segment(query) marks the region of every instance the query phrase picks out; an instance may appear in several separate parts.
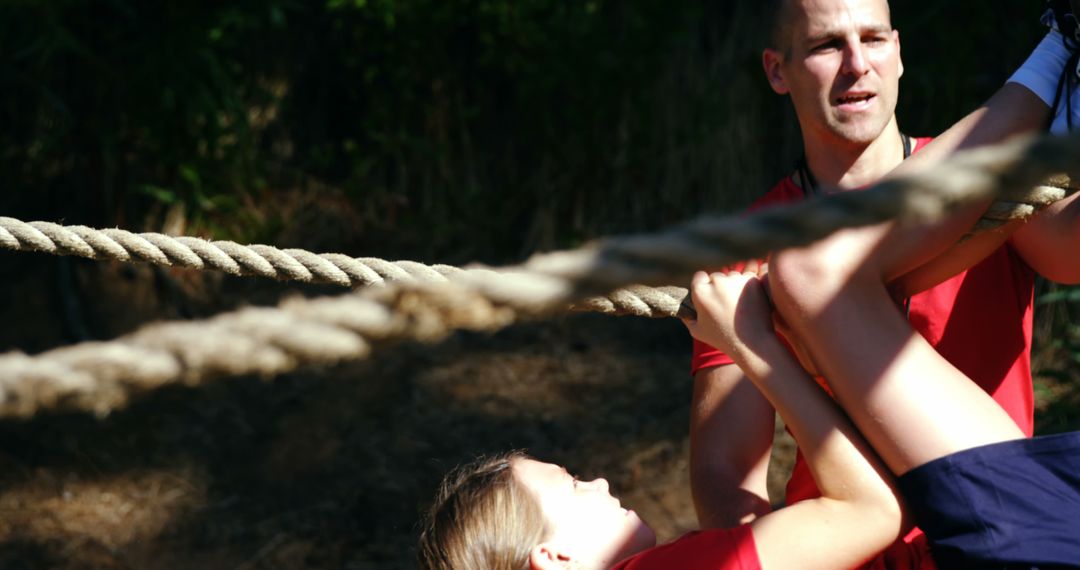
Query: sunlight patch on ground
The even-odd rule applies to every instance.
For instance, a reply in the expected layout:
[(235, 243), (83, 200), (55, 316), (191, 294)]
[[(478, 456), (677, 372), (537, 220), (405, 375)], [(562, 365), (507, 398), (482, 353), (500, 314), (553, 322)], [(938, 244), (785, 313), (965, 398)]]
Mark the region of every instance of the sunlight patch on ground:
[(0, 496), (0, 539), (59, 540), (74, 546), (90, 540), (112, 550), (154, 538), (174, 527), (186, 514), (205, 503), (206, 493), (201, 482), (189, 475), (163, 471), (130, 472), (112, 476), (87, 478), (41, 469), (32, 481), (6, 489)]

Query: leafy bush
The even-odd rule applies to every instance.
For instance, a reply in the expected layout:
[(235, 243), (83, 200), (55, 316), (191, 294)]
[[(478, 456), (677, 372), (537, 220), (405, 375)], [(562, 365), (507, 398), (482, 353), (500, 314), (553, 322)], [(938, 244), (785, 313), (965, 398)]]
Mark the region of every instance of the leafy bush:
[(1036, 380), (1036, 402), (1040, 409), (1037, 428), (1040, 432), (1056, 432), (1080, 429), (1080, 387), (1075, 380), (1080, 377), (1080, 324), (1080, 290), (1080, 286), (1064, 286), (1043, 283), (1043, 288), (1047, 290), (1037, 295), (1036, 331), (1033, 364), (1038, 373)]
[[(341, 252), (453, 262), (515, 259), (532, 250), (571, 245), (600, 234), (655, 228), (709, 210), (724, 210), (746, 203), (791, 167), (801, 144), (787, 101), (771, 93), (760, 75), (760, 50), (765, 27), (762, 3), (627, 1), (473, 0), (177, 1), (11, 0), (0, 5), (0, 121), (0, 170), (7, 185), (0, 211), (19, 217), (156, 230), (182, 206), (194, 232), (245, 240), (304, 240), (297, 220), (317, 219), (281, 206), (331, 197), (323, 210), (346, 211), (338, 236)], [(1022, 59), (1040, 34), (1037, 5), (1000, 0), (893, 7), (907, 62), (900, 112), (902, 126), (913, 134), (934, 134), (987, 96)]]

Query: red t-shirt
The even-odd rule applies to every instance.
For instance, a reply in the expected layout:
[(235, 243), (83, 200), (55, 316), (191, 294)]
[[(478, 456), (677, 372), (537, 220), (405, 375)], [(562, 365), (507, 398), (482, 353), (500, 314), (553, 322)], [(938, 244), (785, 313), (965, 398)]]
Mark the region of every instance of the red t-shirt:
[[(1010, 416), (1028, 437), (1033, 433), (1033, 396), (1030, 357), (1034, 272), (1020, 257), (1010, 244), (1005, 244), (972, 268), (910, 299), (909, 322), (940, 354), (984, 389)], [(787, 500), (789, 504), (820, 495), (800, 452), (787, 488)], [(750, 210), (804, 199), (804, 192), (787, 176), (769, 192), (751, 205)], [(695, 340), (691, 367), (693, 375), (705, 368), (734, 363), (729, 357), (713, 347)], [(930, 139), (917, 139), (915, 151), (925, 145)], [(920, 535), (914, 532), (909, 538)]]
[(612, 570), (757, 570), (761, 568), (751, 530), (747, 524), (731, 529), (711, 529), (687, 533), (675, 541), (652, 548), (624, 560), (615, 565)]

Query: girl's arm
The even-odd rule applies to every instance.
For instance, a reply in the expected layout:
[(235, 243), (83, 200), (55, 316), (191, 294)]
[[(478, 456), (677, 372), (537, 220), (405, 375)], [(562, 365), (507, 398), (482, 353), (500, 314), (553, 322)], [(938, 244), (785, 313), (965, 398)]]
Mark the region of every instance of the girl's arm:
[(694, 336), (727, 352), (776, 408), (798, 442), (823, 497), (804, 501), (753, 520), (751, 527), (763, 568), (847, 568), (856, 566), (875, 555), (902, 535), (902, 511), (897, 496), (872, 450), (828, 396), (803, 371), (777, 339), (771, 325), (771, 313), (762, 283), (754, 276), (745, 274), (709, 275), (698, 272), (690, 289), (699, 316), (686, 324)]

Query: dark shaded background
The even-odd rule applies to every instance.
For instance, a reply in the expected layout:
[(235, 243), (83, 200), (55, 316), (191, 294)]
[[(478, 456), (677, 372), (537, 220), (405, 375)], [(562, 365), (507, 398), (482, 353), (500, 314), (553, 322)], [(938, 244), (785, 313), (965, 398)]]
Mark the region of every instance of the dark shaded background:
[[(354, 217), (326, 245), (348, 252), (453, 262), (511, 260), (538, 249), (568, 246), (595, 235), (655, 228), (709, 210), (743, 205), (791, 166), (800, 147), (787, 101), (772, 94), (760, 74), (763, 9), (753, 2), (684, 2), (677, 8), (660, 0), (553, 2), (549, 0), (364, 0), (212, 2), (6, 1), (0, 9), (0, 173), (5, 184), (0, 211), (22, 218), (156, 230), (165, 225), (168, 206), (182, 204), (195, 233), (244, 240), (314, 240), (319, 228), (298, 229), (270, 205), (299, 192), (332, 193)], [(899, 112), (903, 129), (912, 134), (933, 135), (984, 100), (1024, 58), (1043, 31), (1036, 21), (1042, 3), (1001, 0), (893, 4), (907, 66)]]
[[(747, 203), (791, 167), (801, 147), (789, 104), (769, 91), (759, 68), (764, 20), (757, 2), (718, 2), (491, 0), (159, 1), (5, 0), (0, 9), (0, 216), (155, 231), (432, 263), (513, 262), (536, 250), (571, 247), (595, 236), (654, 229), (707, 211), (727, 211)], [(105, 419), (63, 412), (0, 422), (0, 567), (19, 568), (409, 568), (417, 516), (444, 470), (475, 453), (521, 446), (588, 476), (600, 474), (667, 539), (694, 525), (685, 476), (689, 343), (679, 323), (581, 315), (514, 327), (495, 336), (459, 335), (437, 348), (406, 345), (361, 362), (269, 379), (236, 378), (209, 386), (158, 391)], [(112, 338), (155, 319), (197, 318), (246, 304), (268, 304), (295, 292), (312, 295), (337, 292), (187, 271), (0, 251), (0, 350), (38, 351), (74, 341)], [(902, 129), (913, 135), (934, 135), (991, 94), (1041, 38), (1040, 1), (892, 2), (906, 65), (898, 111)], [(1079, 339), (1076, 290), (1060, 289), (1040, 308), (1037, 359), (1041, 430), (1076, 427)]]

